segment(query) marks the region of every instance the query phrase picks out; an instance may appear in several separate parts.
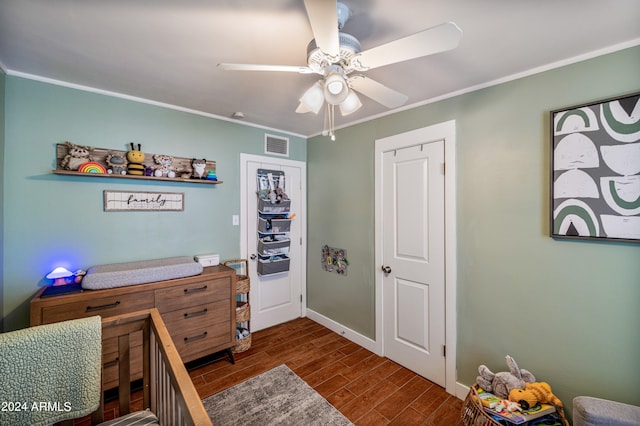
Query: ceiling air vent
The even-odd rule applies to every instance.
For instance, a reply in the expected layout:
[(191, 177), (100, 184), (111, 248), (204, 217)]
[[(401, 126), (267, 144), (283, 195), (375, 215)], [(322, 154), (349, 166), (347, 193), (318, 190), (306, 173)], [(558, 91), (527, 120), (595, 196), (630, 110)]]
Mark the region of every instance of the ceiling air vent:
[(288, 157), (289, 155), (289, 139), (287, 138), (275, 136), (273, 135), (265, 134), (265, 154), (270, 154)]

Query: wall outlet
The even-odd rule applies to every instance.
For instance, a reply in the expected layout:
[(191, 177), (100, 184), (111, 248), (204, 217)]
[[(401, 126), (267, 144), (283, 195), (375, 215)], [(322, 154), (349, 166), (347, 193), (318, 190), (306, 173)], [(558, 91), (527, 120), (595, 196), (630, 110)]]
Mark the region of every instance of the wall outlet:
[(232, 218), (232, 222), (233, 226), (239, 226), (239, 215), (233, 215)]

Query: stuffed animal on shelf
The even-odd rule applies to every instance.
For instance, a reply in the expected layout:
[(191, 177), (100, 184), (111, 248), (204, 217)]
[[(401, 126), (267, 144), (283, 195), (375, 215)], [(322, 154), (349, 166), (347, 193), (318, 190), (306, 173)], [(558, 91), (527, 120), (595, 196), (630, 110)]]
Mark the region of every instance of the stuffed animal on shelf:
[(494, 373), (485, 365), (480, 365), (478, 370), (480, 374), (476, 379), (477, 385), (486, 391), (490, 392), (503, 399), (507, 399), (512, 389), (524, 389), (527, 383), (532, 383), (536, 381), (534, 375), (530, 372), (524, 369), (520, 369), (515, 361), (511, 356), (507, 355), (506, 362), (509, 368), (510, 372), (502, 372)]
[(127, 173), (131, 175), (135, 175), (140, 176), (145, 175), (145, 167), (143, 163), (145, 159), (145, 154), (141, 150), (141, 144), (137, 144), (138, 148), (136, 151), (134, 143), (130, 143), (131, 150), (127, 152), (126, 158), (128, 159)]
[(162, 177), (175, 178), (176, 174), (172, 169), (173, 157), (168, 155), (163, 155), (157, 154), (153, 156), (154, 162), (161, 167), (155, 169), (154, 176), (158, 177)]
[(108, 166), (107, 171), (110, 174), (115, 174), (126, 175), (127, 171), (127, 160), (123, 155), (119, 154), (114, 154), (110, 153), (106, 156), (105, 160)]
[(60, 164), (60, 167), (67, 170), (77, 170), (83, 164), (87, 162), (93, 161), (91, 154), (93, 147), (76, 145), (66, 140), (65, 145), (67, 146), (68, 152), (62, 160)]
[(192, 176), (194, 178), (199, 179), (203, 179), (206, 175), (206, 159), (197, 159), (193, 158), (191, 163), (193, 171)]
[(509, 400), (520, 404), (523, 409), (527, 409), (532, 407), (539, 403), (547, 403), (552, 404), (558, 407), (563, 407), (562, 401), (558, 397), (554, 395), (549, 384), (545, 382), (536, 382), (532, 383), (527, 383), (524, 389), (514, 389), (509, 392)]

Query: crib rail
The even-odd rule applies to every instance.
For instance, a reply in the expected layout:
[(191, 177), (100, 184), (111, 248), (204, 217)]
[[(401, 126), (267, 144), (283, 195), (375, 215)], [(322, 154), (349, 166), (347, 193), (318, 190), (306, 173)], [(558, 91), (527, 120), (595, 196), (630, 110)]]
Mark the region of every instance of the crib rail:
[[(120, 415), (130, 413), (130, 334), (142, 331), (143, 339), (143, 408), (148, 408), (155, 413), (162, 425), (213, 425), (175, 347), (158, 310), (150, 309), (108, 318), (102, 320), (103, 340), (116, 337), (118, 342), (118, 353), (119, 383), (118, 394)], [(100, 408), (92, 417), (93, 424), (103, 421), (103, 411), (104, 403), (102, 399)]]

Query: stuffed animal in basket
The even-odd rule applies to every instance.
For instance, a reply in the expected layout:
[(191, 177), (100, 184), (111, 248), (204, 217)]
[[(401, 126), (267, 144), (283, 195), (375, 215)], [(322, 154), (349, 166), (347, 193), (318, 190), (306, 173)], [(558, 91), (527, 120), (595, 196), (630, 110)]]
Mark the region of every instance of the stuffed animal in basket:
[(509, 368), (510, 372), (503, 372), (493, 373), (486, 365), (480, 365), (478, 370), (480, 374), (476, 379), (477, 385), (486, 391), (490, 392), (503, 399), (507, 399), (511, 390), (516, 389), (525, 389), (525, 385), (536, 381), (534, 375), (530, 372), (524, 369), (520, 369), (515, 361), (511, 356), (507, 355), (506, 362)]
[(528, 409), (534, 406), (538, 403), (547, 403), (552, 404), (558, 407), (563, 407), (562, 401), (554, 395), (549, 384), (545, 382), (537, 382), (533, 383), (527, 383), (525, 389), (514, 389), (509, 392), (509, 400), (520, 404), (523, 409)]

